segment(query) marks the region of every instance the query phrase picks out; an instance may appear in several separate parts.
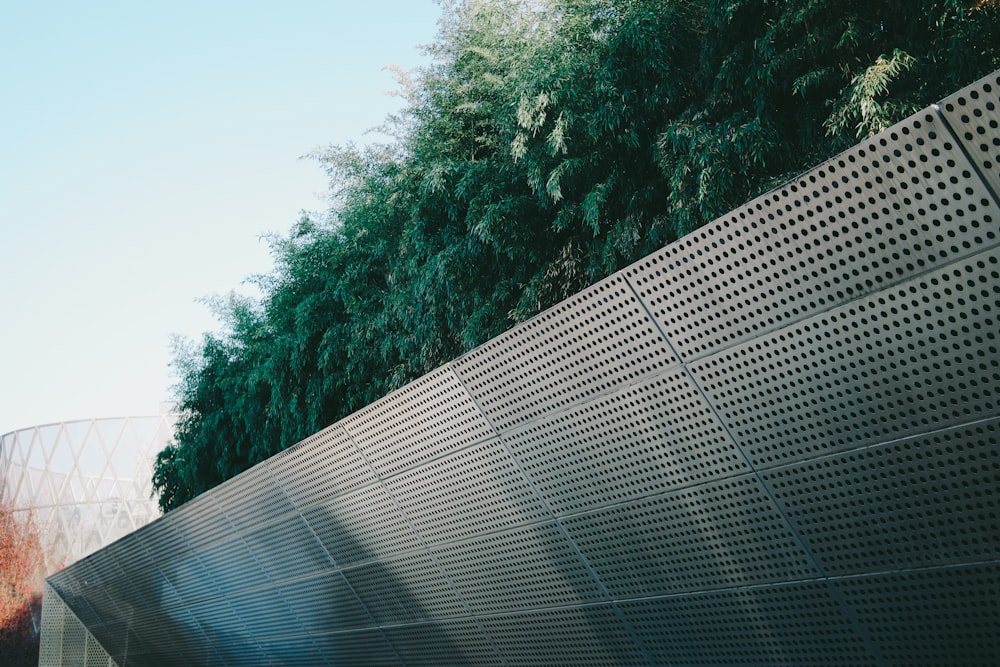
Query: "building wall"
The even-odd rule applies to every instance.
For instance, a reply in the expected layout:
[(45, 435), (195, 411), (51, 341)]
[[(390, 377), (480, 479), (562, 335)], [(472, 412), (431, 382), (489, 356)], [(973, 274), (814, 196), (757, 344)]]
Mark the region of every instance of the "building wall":
[(144, 525), (159, 515), (151, 484), (153, 462), (157, 453), (165, 447), (171, 437), (175, 416), (165, 415), (79, 420), (24, 428), (0, 436), (0, 493), (20, 511), (31, 513), (42, 539), (48, 573), (70, 564)]
[(49, 578), (53, 590), (119, 665), (516, 665), (819, 664), (838, 665), (995, 664), (1000, 651), (1000, 249), (1000, 75), (994, 74), (588, 289)]

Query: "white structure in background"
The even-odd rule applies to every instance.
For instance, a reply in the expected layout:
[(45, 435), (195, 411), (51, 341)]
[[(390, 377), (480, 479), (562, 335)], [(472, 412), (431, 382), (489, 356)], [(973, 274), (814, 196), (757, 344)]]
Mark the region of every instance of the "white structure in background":
[(76, 561), (144, 525), (160, 515), (156, 502), (152, 497), (151, 478), (155, 455), (165, 447), (172, 435), (177, 415), (162, 414), (153, 416), (106, 418), (63, 422), (21, 429), (0, 436), (0, 494), (19, 511), (30, 511), (39, 530), (46, 556), (46, 570), (50, 573)]

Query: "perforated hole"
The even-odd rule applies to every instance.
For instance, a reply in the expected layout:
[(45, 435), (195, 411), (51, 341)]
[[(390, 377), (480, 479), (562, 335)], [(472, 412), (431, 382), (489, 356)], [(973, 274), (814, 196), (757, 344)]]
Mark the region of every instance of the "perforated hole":
[(690, 361), (896, 283), (934, 267), (997, 244), (1000, 209), (933, 112), (925, 111), (814, 169), (780, 189), (767, 194), (624, 270), (681, 356)]
[(984, 176), (993, 189), (994, 193), (1000, 193), (1000, 76), (994, 73), (946, 98), (940, 103), (941, 111), (960, 138), (967, 150), (980, 167)]
[(475, 349), (453, 363), (455, 370), (500, 431), (531, 420), (554, 409), (571, 405), (591, 396), (603, 393), (676, 363), (675, 358), (622, 277), (616, 275), (587, 289), (523, 324)]
[(220, 507), (235, 527), (241, 531), (251, 530), (261, 522), (271, 520), (294, 511), (294, 507), (272, 478), (265, 461), (216, 487), (209, 492), (215, 497)]
[(244, 538), (245, 542), (257, 561), (264, 569), (272, 581), (280, 581), (314, 573), (333, 566), (325, 551), (304, 521), (297, 515), (292, 515), (262, 527)]
[(387, 555), (420, 547), (421, 543), (381, 485), (374, 485), (345, 496), (339, 496), (328, 502), (314, 507), (304, 513), (305, 520), (336, 563), (341, 566), (374, 559)]
[(1000, 652), (1000, 635), (997, 631), (1000, 612), (1000, 576), (997, 563), (984, 566), (968, 566), (834, 580), (888, 665), (995, 665)]
[(504, 664), (497, 654), (489, 640), (474, 622), (446, 622), (395, 627), (384, 630), (388, 640), (405, 659), (406, 665), (437, 667), (444, 665), (492, 666)]
[(563, 519), (567, 531), (613, 598), (625, 598), (731, 585), (819, 576), (805, 553), (759, 482), (752, 476), (742, 476), (607, 508)]
[(353, 443), (342, 428), (335, 426), (326, 429), (268, 460), (268, 466), (278, 484), (299, 510), (330, 499), (376, 481), (375, 475)]
[(342, 423), (379, 475), (388, 476), (459, 447), (483, 440), (494, 435), (490, 426), (463, 388), (453, 372), (446, 368), (435, 371), (347, 418)]
[(684, 370), (677, 368), (613, 394), (509, 432), (504, 438), (530, 477), (556, 514), (563, 514), (596, 506), (653, 494), (719, 477), (748, 471), (748, 466)]
[(493, 440), (463, 450), (446, 458), (426, 464), (417, 469), (386, 480), (386, 486), (396, 498), (419, 532), (430, 542), (456, 539), (542, 519), (547, 513), (516, 465), (497, 440)]
[(380, 629), (326, 634), (313, 636), (313, 641), (329, 665), (375, 665), (388, 667), (403, 665)]
[(86, 659), (84, 663), (84, 667), (108, 667), (109, 656), (93, 636), (89, 634), (87, 634), (85, 649), (86, 653)]
[(222, 594), (227, 595), (239, 591), (260, 586), (268, 582), (268, 578), (241, 538), (230, 542), (213, 546), (198, 553), (198, 557), (214, 584)]
[(175, 528), (177, 532), (184, 540), (188, 549), (197, 551), (209, 545), (229, 540), (235, 536), (235, 529), (218, 505), (212, 493), (210, 492), (201, 495), (175, 510), (179, 519), (175, 522)]
[(278, 589), (269, 586), (264, 588), (229, 596), (228, 601), (254, 639), (263, 639), (281, 636), (307, 636), (307, 631), (286, 603)]
[(481, 618), (481, 623), (509, 665), (551, 665), (555, 667), (564, 667), (568, 665), (589, 665), (595, 667), (606, 667), (610, 665), (648, 665), (639, 648), (610, 608), (604, 604), (579, 608), (563, 608), (554, 610)]
[(586, 570), (581, 560), (555, 524), (547, 523), (506, 531), (435, 550), (437, 556), (462, 596), (473, 609), (479, 612), (522, 609), (600, 601), (603, 597), (596, 583)]
[(39, 665), (61, 665), (62, 645), (62, 635), (66, 606), (55, 591), (47, 584), (44, 589), (41, 623), (41, 633), (39, 655)]
[(361, 606), (340, 572), (326, 574), (283, 584), (279, 587), (283, 596), (288, 602), (292, 610), (311, 634), (316, 634), (360, 628), (372, 625), (372, 620)]
[(284, 667), (313, 667), (327, 663), (308, 637), (294, 637), (259, 642), (265, 654), (270, 657), (272, 664)]
[(205, 635), (213, 644), (229, 644), (249, 641), (252, 639), (242, 621), (225, 597), (218, 597), (213, 599), (203, 601), (190, 606), (190, 610), (193, 616), (198, 619), (199, 624)]
[(855, 633), (853, 625), (824, 584), (799, 583), (772, 587), (756, 587), (621, 603), (620, 608), (658, 664), (675, 665), (877, 665), (877, 660), (867, 652), (861, 636)]
[(425, 552), (419, 552), (346, 569), (343, 574), (377, 624), (390, 624), (418, 622), (442, 617), (462, 615), (466, 610), (442, 575), (438, 567)]
[(848, 449), (997, 414), (1000, 409), (1000, 257), (1000, 253), (979, 256), (719, 354), (690, 367), (755, 465), (764, 467)]
[(1000, 497), (1000, 424), (995, 421), (789, 466), (766, 473), (765, 478), (828, 574), (863, 572), (1000, 558)]

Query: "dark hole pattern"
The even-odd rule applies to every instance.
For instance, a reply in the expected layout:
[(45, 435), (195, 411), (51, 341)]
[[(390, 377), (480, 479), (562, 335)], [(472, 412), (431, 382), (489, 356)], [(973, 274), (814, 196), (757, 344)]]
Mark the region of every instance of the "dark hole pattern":
[(77, 655), (98, 641), (122, 667), (145, 665), (383, 664), (629, 665), (996, 664), (1000, 649), (998, 482), (1000, 251), (998, 244), (996, 109), (1000, 81), (995, 74), (707, 226), (273, 458), (50, 578), (52, 606), (46, 601), (42, 624)]
[(554, 667), (563, 667), (567, 665), (586, 665), (594, 667), (605, 667), (609, 665), (648, 665), (635, 641), (625, 632), (613, 609), (606, 604), (578, 608), (569, 608), (480, 618), (481, 624), (509, 665), (550, 665)]
[(445, 368), (437, 370), (343, 420), (341, 424), (364, 454), (370, 464), (380, 476), (388, 476), (455, 448), (490, 437), (493, 433), (491, 427), (451, 371)]
[(339, 425), (327, 429), (270, 459), (268, 466), (275, 480), (299, 511), (303, 510), (376, 481), (376, 476), (346, 433)]
[(294, 507), (275, 482), (265, 461), (242, 473), (239, 483), (233, 478), (216, 487), (208, 493), (216, 499), (230, 521), (238, 530), (251, 530), (262, 521), (267, 521), (294, 511)]
[(389, 494), (382, 485), (373, 485), (344, 496), (338, 496), (325, 504), (316, 506), (304, 512), (303, 516), (311, 529), (334, 561), (340, 566), (379, 558), (421, 547), (422, 543)]
[(756, 467), (765, 468), (793, 460), (865, 446), (888, 439), (994, 415), (1000, 406), (1000, 253), (987, 253), (730, 349), (692, 365), (691, 369)]
[(995, 566), (970, 566), (842, 579), (833, 581), (879, 650), (883, 664), (903, 666), (916, 665), (996, 665), (1000, 650), (1000, 624), (1000, 577)]
[(941, 112), (961, 139), (963, 144), (981, 169), (984, 177), (993, 189), (994, 193), (1000, 193), (1000, 77), (994, 76), (975, 83), (944, 99), (940, 104)]
[(312, 640), (321, 654), (329, 665), (375, 665), (387, 667), (398, 667), (403, 665), (396, 652), (389, 643), (382, 630), (366, 630), (340, 633), (330, 633), (314, 636)]
[(824, 583), (799, 583), (770, 587), (744, 588), (724, 591), (681, 595), (621, 603), (621, 610), (658, 663), (665, 665), (874, 665), (878, 663), (865, 650), (853, 624)]
[(387, 487), (426, 543), (450, 541), (548, 518), (548, 513), (512, 459), (496, 440), (473, 446), (457, 453), (386, 480)]
[(700, 393), (683, 369), (675, 368), (610, 395), (510, 431), (504, 438), (528, 475), (557, 515), (662, 492), (720, 477), (747, 472), (749, 467)]
[[(343, 574), (378, 625), (385, 625), (426, 621), (432, 619), (467, 614), (467, 610), (443, 576), (440, 569), (425, 552), (417, 552), (345, 569)], [(400, 590), (400, 581), (406, 581), (406, 592)]]
[(555, 410), (607, 392), (676, 363), (676, 359), (622, 277), (616, 275), (591, 287), (459, 358), (452, 365), (466, 387), (500, 432)]
[(627, 268), (624, 272), (684, 361), (690, 361), (893, 284), (1000, 242), (1000, 209), (971, 166), (931, 111), (919, 115), (840, 155), (787, 184)]
[(458, 544), (435, 549), (434, 553), (463, 597), (476, 613), (484, 613), (596, 602), (606, 599), (569, 542), (555, 524), (546, 522), (480, 537)]
[(1000, 422), (995, 420), (788, 466), (764, 473), (764, 481), (770, 486), (827, 574), (845, 574), (987, 560), (1000, 558)]
[[(505, 664), (480, 626), (473, 622), (455, 622), (400, 626), (385, 629), (385, 633), (390, 644), (395, 647), (398, 653), (405, 656), (407, 665), (438, 667), (442, 665), (460, 665), (492, 667)], [(452, 639), (443, 647), (440, 640), (443, 635)]]
[(373, 621), (354, 596), (341, 573), (327, 573), (321, 575), (300, 579), (280, 585), (281, 593), (310, 635), (364, 628), (372, 625)]
[(818, 576), (815, 568), (760, 483), (752, 476), (742, 476), (562, 519), (567, 531), (613, 597), (625, 599), (650, 595)]

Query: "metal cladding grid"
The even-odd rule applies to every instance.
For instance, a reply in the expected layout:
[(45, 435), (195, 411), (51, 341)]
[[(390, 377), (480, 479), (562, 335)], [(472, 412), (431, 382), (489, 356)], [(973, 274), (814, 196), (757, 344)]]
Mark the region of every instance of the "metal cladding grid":
[(713, 355), (689, 367), (757, 469), (871, 445), (888, 440), (996, 415), (1000, 406), (1000, 248), (995, 248), (894, 286)]
[(394, 474), (460, 446), (485, 439), (493, 435), (493, 430), (450, 369), (444, 368), (434, 371), (340, 422), (381, 478)]
[(940, 112), (959, 137), (960, 142), (969, 153), (986, 181), (993, 190), (994, 194), (1000, 193), (1000, 75), (995, 73), (949, 96), (940, 102)]
[(625, 279), (618, 274), (598, 283), (461, 357), (451, 365), (496, 428), (501, 432), (563, 407), (569, 406), (676, 364), (676, 358), (650, 320)]
[(930, 108), (889, 129), (624, 270), (683, 359), (691, 361), (871, 293), (996, 244), (1000, 238), (1000, 214), (995, 197), (935, 111)]
[(297, 445), (49, 580), (122, 667), (134, 665), (563, 664), (992, 664), (1000, 653), (1000, 531), (997, 491), (1000, 486), (1000, 214), (996, 199), (998, 78), (993, 75), (790, 182)]

